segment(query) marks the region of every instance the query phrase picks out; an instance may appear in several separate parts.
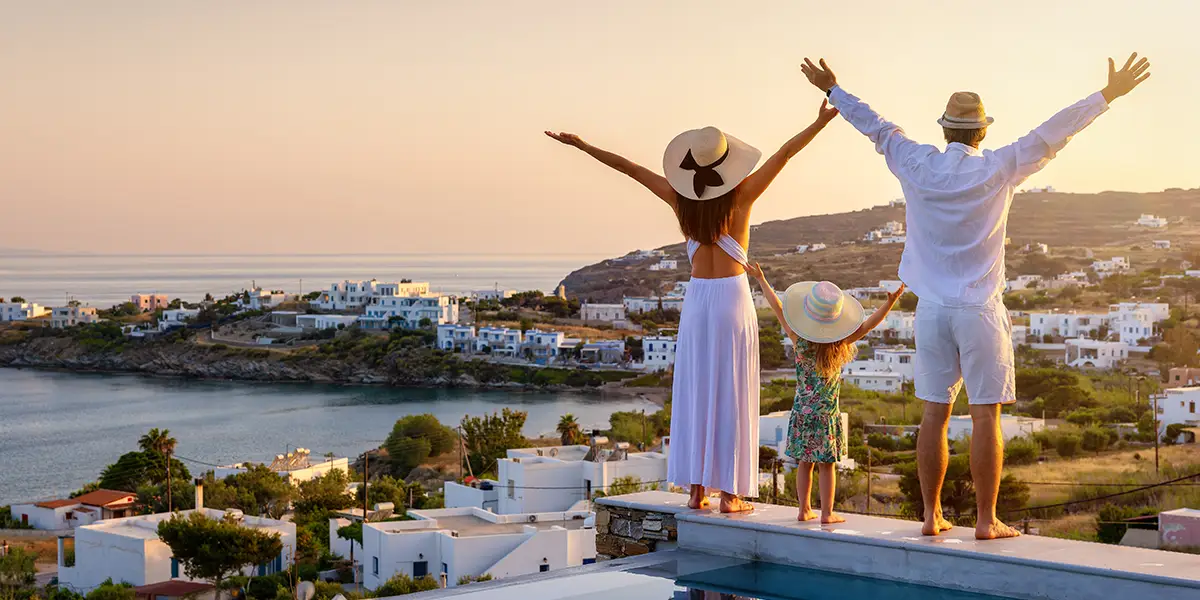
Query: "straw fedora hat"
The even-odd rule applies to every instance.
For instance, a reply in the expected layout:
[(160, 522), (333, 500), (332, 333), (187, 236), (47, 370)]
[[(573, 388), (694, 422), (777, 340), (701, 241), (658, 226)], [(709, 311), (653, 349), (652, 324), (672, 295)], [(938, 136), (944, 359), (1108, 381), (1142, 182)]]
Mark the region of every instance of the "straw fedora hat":
[(949, 129), (978, 129), (991, 125), (995, 120), (991, 117), (986, 116), (985, 110), (979, 95), (972, 92), (955, 92), (950, 98), (943, 116), (936, 121), (942, 126)]
[(710, 126), (700, 129), (685, 131), (674, 138), (668, 145), (664, 153), (663, 167), (666, 178), (675, 191), (687, 198), (694, 200), (709, 200), (720, 196), (732, 190), (753, 171), (761, 157), (761, 151), (714, 127)]
[(785, 292), (782, 304), (784, 317), (789, 327), (800, 337), (811, 342), (824, 343), (836, 342), (844, 339), (858, 329), (864, 318), (864, 310), (860, 302), (848, 293), (844, 292), (834, 284), (826, 281), (818, 282), (809, 281), (792, 284)]

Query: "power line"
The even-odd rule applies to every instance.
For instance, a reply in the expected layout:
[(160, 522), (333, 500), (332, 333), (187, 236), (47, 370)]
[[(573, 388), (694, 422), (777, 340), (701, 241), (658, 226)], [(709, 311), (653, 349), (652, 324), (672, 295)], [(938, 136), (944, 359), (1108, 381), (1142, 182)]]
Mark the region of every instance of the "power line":
[(1131, 494), (1139, 492), (1166, 486), (1193, 478), (1200, 477), (1200, 471), (1174, 479), (1166, 481), (1139, 487), (1124, 491), (1108, 494), (1086, 499), (1023, 508), (1000, 511), (1003, 514), (1010, 514), (1022, 512), (1057, 508), (1093, 502)]

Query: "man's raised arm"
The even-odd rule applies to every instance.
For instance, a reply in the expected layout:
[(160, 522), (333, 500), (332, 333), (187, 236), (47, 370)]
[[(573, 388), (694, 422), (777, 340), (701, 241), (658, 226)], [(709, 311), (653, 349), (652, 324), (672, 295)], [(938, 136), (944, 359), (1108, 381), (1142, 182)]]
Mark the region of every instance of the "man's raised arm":
[(806, 57), (805, 63), (801, 65), (801, 70), (812, 84), (822, 90), (829, 96), (831, 105), (838, 109), (846, 120), (875, 144), (877, 152), (884, 155), (891, 170), (895, 173), (897, 165), (901, 164), (905, 156), (920, 145), (908, 138), (899, 126), (884, 119), (868, 105), (838, 86), (836, 77), (823, 59), (819, 59), (819, 66)]
[(1069, 141), (1077, 133), (1088, 126), (1101, 114), (1105, 112), (1113, 101), (1131, 91), (1150, 76), (1148, 58), (1137, 59), (1137, 53), (1133, 53), (1120, 71), (1116, 70), (1113, 60), (1109, 59), (1108, 86), (1058, 113), (1026, 135), (1015, 142), (995, 151), (1009, 170), (1014, 186), (1046, 166)]

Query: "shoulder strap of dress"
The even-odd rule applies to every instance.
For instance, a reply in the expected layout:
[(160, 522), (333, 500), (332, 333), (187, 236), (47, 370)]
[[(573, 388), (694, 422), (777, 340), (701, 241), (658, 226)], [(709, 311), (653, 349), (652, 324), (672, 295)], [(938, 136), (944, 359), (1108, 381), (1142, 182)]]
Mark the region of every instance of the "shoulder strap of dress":
[(745, 249), (733, 238), (727, 234), (722, 234), (717, 241), (717, 245), (724, 251), (734, 260), (744, 267), (748, 267), (749, 259)]
[(698, 241), (689, 238), (686, 241), (686, 246), (689, 262), (693, 260), (694, 255), (701, 245)]

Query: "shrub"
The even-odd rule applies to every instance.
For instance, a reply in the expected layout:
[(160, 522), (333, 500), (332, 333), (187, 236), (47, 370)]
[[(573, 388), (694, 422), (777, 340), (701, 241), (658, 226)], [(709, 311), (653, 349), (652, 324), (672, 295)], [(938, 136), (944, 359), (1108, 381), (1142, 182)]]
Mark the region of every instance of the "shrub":
[(1081, 444), (1081, 440), (1080, 436), (1072, 433), (1066, 433), (1057, 437), (1055, 441), (1055, 448), (1061, 458), (1071, 458), (1077, 455), (1080, 449)]
[(1041, 452), (1041, 447), (1037, 442), (1021, 438), (1017, 438), (1008, 442), (1005, 447), (1005, 463), (1009, 465), (1026, 465), (1036, 463)]
[(1085, 429), (1082, 434), (1081, 443), (1081, 447), (1086, 451), (1099, 453), (1109, 446), (1109, 436), (1107, 430), (1102, 427), (1094, 425)]
[(875, 448), (889, 452), (897, 450), (897, 441), (892, 437), (888, 435), (877, 433), (870, 433), (867, 437), (869, 445), (873, 448)]

